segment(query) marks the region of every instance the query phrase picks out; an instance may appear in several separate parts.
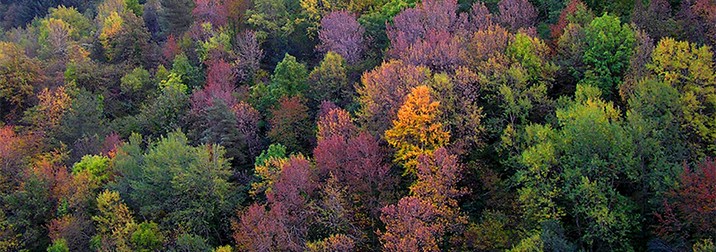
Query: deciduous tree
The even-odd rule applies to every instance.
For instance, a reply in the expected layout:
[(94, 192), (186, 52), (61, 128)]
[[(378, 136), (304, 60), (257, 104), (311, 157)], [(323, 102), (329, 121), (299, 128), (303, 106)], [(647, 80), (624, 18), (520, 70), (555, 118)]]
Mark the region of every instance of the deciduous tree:
[(361, 59), (366, 46), (364, 37), (365, 29), (358, 23), (353, 15), (345, 11), (336, 11), (324, 16), (321, 20), (321, 28), (317, 34), (321, 42), (316, 48), (322, 52), (333, 52), (342, 56), (350, 64), (355, 64)]
[(430, 93), (431, 91), (429, 87), (422, 85), (412, 89), (411, 93), (407, 96), (397, 115), (397, 119), (393, 123), (393, 127), (385, 132), (385, 138), (388, 143), (396, 149), (395, 160), (405, 167), (404, 175), (416, 175), (417, 171), (418, 157), (422, 155), (429, 155), (438, 148), (445, 147), (448, 143), (450, 137), (450, 133), (444, 130), (443, 125), (439, 120), (440, 116), (439, 103), (432, 98)]
[(362, 79), (362, 84), (356, 88), (359, 95), (358, 99), (361, 105), (361, 109), (358, 114), (363, 124), (373, 135), (382, 135), (390, 126), (392, 121), (397, 118), (397, 112), (403, 102), (406, 95), (410, 93), (411, 89), (422, 84), (430, 78), (432, 74), (428, 68), (411, 65), (398, 60), (393, 60), (384, 63), (380, 66), (363, 74)]

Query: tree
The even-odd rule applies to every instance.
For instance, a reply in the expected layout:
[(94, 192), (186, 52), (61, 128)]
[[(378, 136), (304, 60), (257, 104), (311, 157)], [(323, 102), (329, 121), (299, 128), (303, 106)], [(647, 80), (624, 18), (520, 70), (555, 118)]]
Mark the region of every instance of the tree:
[(95, 181), (97, 184), (102, 185), (106, 183), (110, 176), (109, 165), (109, 158), (104, 156), (92, 155), (84, 156), (80, 162), (74, 164), (72, 168), (72, 173), (77, 174), (86, 171), (90, 174), (90, 180)]
[(255, 2), (253, 8), (247, 11), (247, 22), (255, 28), (260, 41), (265, 41), (270, 38), (280, 39), (284, 39), (294, 31), (295, 25), (292, 21), (292, 13), (298, 13), (293, 11), (299, 7), (296, 3), (283, 0), (281, 1), (269, 1), (261, 0)]
[(182, 53), (183, 54), (175, 55), (174, 60), (172, 64), (171, 72), (177, 75), (186, 86), (190, 89), (196, 88), (201, 86), (204, 81), (204, 76), (201, 71), (201, 69), (194, 65), (192, 63), (186, 55)]
[(141, 139), (136, 136), (121, 148), (115, 159), (115, 169), (118, 174), (116, 188), (121, 191), (126, 191), (132, 206), (150, 221), (154, 221), (164, 228), (180, 226), (187, 232), (220, 239), (216, 235), (226, 228), (217, 220), (231, 212), (238, 199), (230, 194), (230, 186), (227, 180), (229, 176), (228, 164), (224, 157), (223, 147), (216, 145), (195, 147), (188, 145), (188, 138), (180, 131), (174, 131), (149, 146), (147, 150), (142, 150), (140, 146)]
[(285, 53), (284, 59), (277, 64), (269, 84), (260, 83), (252, 87), (251, 97), (255, 100), (254, 106), (260, 111), (265, 112), (275, 107), (281, 98), (295, 96), (304, 96), (309, 87), (308, 82), (308, 72), (305, 65), (297, 62), (295, 57)]
[(9, 192), (14, 188), (20, 185), (22, 177), (22, 172), (28, 163), (28, 159), (34, 155), (37, 149), (34, 145), (34, 140), (32, 136), (18, 134), (13, 130), (12, 126), (4, 126), (0, 128), (0, 139), (4, 144), (0, 146), (0, 192), (5, 193)]
[[(320, 139), (313, 153), (316, 164), (318, 178), (323, 180), (328, 179), (335, 179), (339, 185), (346, 185), (346, 197), (353, 199), (354, 208), (361, 213), (366, 214), (367, 218), (353, 215), (352, 220), (355, 226), (365, 229), (370, 228), (375, 229), (378, 224), (378, 218), (380, 214), (380, 208), (392, 199), (393, 187), (397, 180), (392, 173), (389, 165), (384, 162), (385, 158), (384, 150), (380, 146), (378, 140), (366, 132), (348, 135), (340, 134), (331, 135)], [(337, 109), (333, 111), (341, 111)]]
[(425, 65), (434, 70), (449, 70), (462, 63), (461, 53), (463, 53), (459, 36), (469, 33), (463, 28), (467, 26), (465, 17), (459, 18), (457, 14), (457, 1), (453, 0), (441, 1), (434, 0), (430, 1), (424, 1), (413, 8), (407, 9), (394, 17), (393, 24), (388, 26), (386, 30), (391, 46), (388, 52), (391, 57), (416, 65)]
[(49, 225), (56, 213), (61, 213), (59, 202), (70, 195), (70, 178), (66, 167), (61, 164), (67, 157), (66, 153), (59, 151), (54, 151), (35, 156), (33, 161), (21, 171), (21, 183), (10, 191), (2, 193), (3, 207), (8, 224), (13, 227), (16, 234), (22, 234), (17, 239), (17, 248), (40, 251), (49, 245)]
[(562, 35), (567, 27), (568, 24), (573, 23), (583, 25), (586, 20), (581, 20), (583, 16), (593, 16), (587, 6), (580, 0), (570, 0), (561, 12), (558, 19), (556, 23), (550, 26), (550, 33), (553, 39), (559, 39)]
[(625, 127), (635, 143), (636, 156), (641, 176), (639, 186), (642, 190), (640, 199), (643, 209), (654, 209), (659, 207), (662, 202), (666, 192), (670, 190), (677, 182), (683, 161), (688, 159), (688, 149), (686, 137), (681, 128), (682, 112), (680, 101), (680, 95), (677, 89), (666, 83), (654, 80), (645, 80), (636, 84), (633, 94), (629, 96)]
[(353, 91), (348, 79), (346, 71), (346, 62), (340, 55), (333, 52), (328, 52), (318, 66), (312, 70), (308, 77), (308, 81), (313, 84), (309, 88), (309, 92), (308, 96), (316, 103), (327, 101), (332, 102), (339, 106), (344, 107), (350, 104)]
[(439, 245), (442, 241), (441, 237), (444, 232), (444, 225), (438, 219), (437, 208), (428, 202), (413, 196), (403, 198), (395, 205), (391, 205), (384, 207), (382, 211), (381, 220), (386, 224), (386, 231), (381, 233), (381, 241), (383, 244), (383, 249), (387, 251), (439, 251)]
[(364, 37), (365, 29), (357, 22), (355, 17), (346, 11), (336, 11), (324, 16), (321, 20), (321, 28), (317, 34), (321, 42), (316, 48), (322, 52), (333, 52), (342, 56), (350, 64), (356, 64), (361, 58), (366, 46)]
[(163, 30), (171, 34), (179, 35), (186, 31), (191, 24), (192, 20), (186, 17), (192, 16), (190, 15), (194, 7), (194, 1), (190, 0), (160, 0), (163, 20)]
[(264, 53), (260, 46), (255, 32), (251, 31), (246, 31), (236, 35), (236, 41), (234, 50), (237, 54), (237, 59), (235, 63), (237, 71), (237, 76), (239, 83), (253, 83), (256, 75), (260, 69), (260, 62), (264, 55)]
[(449, 154), (445, 148), (439, 148), (433, 153), (421, 155), (419, 159), (416, 182), (410, 186), (411, 196), (402, 198), (397, 204), (384, 207), (382, 211), (381, 219), (386, 225), (386, 232), (380, 232), (380, 238), (385, 250), (392, 251), (438, 251), (444, 240), (449, 240), (445, 236), (449, 234), (459, 234), (460, 226), (468, 222), (460, 213), (456, 198), (464, 194), (466, 191), (456, 187), (461, 177), (461, 167), (457, 162), (457, 157)]
[(716, 138), (714, 120), (713, 108), (716, 104), (714, 99), (715, 91), (713, 84), (716, 80), (713, 68), (713, 54), (707, 46), (698, 47), (694, 44), (687, 42), (680, 42), (670, 38), (665, 38), (658, 43), (652, 54), (652, 63), (647, 64), (647, 68), (661, 80), (677, 89), (681, 95), (681, 104), (683, 116), (682, 127), (687, 134), (690, 147), (696, 156), (701, 157), (714, 152), (715, 148), (714, 142)]
[(647, 69), (647, 64), (651, 62), (651, 55), (654, 49), (654, 40), (647, 35), (643, 30), (635, 30), (635, 36), (636, 42), (634, 52), (630, 60), (629, 70), (628, 71), (624, 78), (624, 83), (620, 86), (619, 91), (622, 100), (627, 100), (638, 82), (649, 77), (650, 73), (649, 69)]
[[(187, 86), (182, 83), (180, 76), (173, 73), (167, 79), (162, 81), (159, 88), (160, 94), (152, 101), (146, 104), (140, 109), (140, 113), (135, 118), (138, 130), (144, 135), (155, 137), (165, 134), (183, 126), (182, 118), (186, 113), (190, 105), (190, 97), (186, 94), (187, 90)], [(131, 131), (125, 133), (127, 136)]]
[(71, 106), (71, 99), (64, 86), (61, 86), (53, 90), (50, 90), (46, 88), (42, 90), (38, 96), (39, 101), (36, 106), (25, 112), (25, 116), (23, 120), (33, 125), (35, 129), (44, 134), (52, 135), (62, 121), (64, 115)]
[(342, 109), (335, 107), (330, 107), (329, 103), (324, 102), (321, 106), (321, 113), (318, 117), (317, 122), (317, 140), (327, 139), (334, 136), (340, 136), (347, 139), (356, 136), (359, 132), (357, 127), (353, 124), (353, 120), (348, 112)]
[(135, 65), (143, 64), (148, 66), (151, 62), (149, 50), (149, 41), (151, 37), (145, 26), (141, 18), (132, 13), (127, 11), (121, 12), (112, 12), (102, 20), (102, 30), (99, 37), (101, 43), (105, 51), (108, 61), (114, 63), (127, 61)]
[(648, 6), (644, 6), (643, 1), (635, 1), (634, 12), (632, 15), (632, 21), (638, 28), (643, 30), (657, 41), (664, 37), (673, 37), (676, 33), (677, 25), (672, 13), (671, 4), (666, 0), (650, 0)]
[(520, 29), (524, 29), (532, 27), (536, 24), (537, 11), (533, 5), (527, 0), (502, 0), (498, 3), (499, 13), (498, 21), (512, 31), (516, 31)]
[(716, 166), (711, 158), (709, 158), (698, 164), (698, 168), (693, 170), (684, 163), (684, 169), (679, 178), (678, 186), (669, 191), (667, 195), (667, 199), (663, 201), (664, 207), (664, 212), (657, 213), (656, 216), (660, 222), (656, 232), (661, 236), (675, 242), (679, 242), (677, 238), (684, 238), (694, 240), (703, 238), (712, 237), (716, 232), (714, 220), (714, 194), (712, 189), (716, 180)]
[(97, 196), (97, 207), (99, 215), (91, 217), (96, 224), (98, 234), (93, 238), (93, 242), (98, 250), (105, 251), (118, 250), (122, 251), (129, 250), (129, 243), (131, 235), (136, 227), (136, 224), (133, 218), (131, 210), (121, 200), (118, 193), (113, 191), (104, 191)]
[(124, 104), (129, 115), (138, 113), (140, 108), (139, 104), (148, 97), (151, 89), (156, 88), (154, 83), (152, 81), (150, 73), (143, 68), (137, 67), (125, 75), (120, 80), (120, 88), (124, 96), (127, 100)]
[(150, 251), (159, 249), (162, 246), (164, 238), (157, 224), (152, 222), (143, 222), (138, 225), (136, 229), (132, 234), (130, 240), (131, 245), (136, 249), (140, 251)]
[(296, 152), (307, 153), (314, 141), (313, 137), (315, 134), (311, 125), (308, 113), (308, 109), (304, 104), (300, 97), (284, 97), (279, 102), (279, 106), (272, 110), (269, 122), (271, 128), (267, 134), (273, 143), (278, 143), (287, 147), (289, 151)]
[(34, 93), (34, 89), (44, 78), (38, 61), (25, 55), (23, 50), (16, 44), (5, 42), (0, 42), (0, 102), (3, 108), (1, 116), (7, 120), (11, 121), (19, 119), (19, 115), (28, 107), (30, 98)]
[[(106, 129), (107, 121), (104, 114), (104, 109), (103, 96), (94, 94), (83, 89), (73, 91), (71, 98), (71, 103), (66, 111), (61, 118), (60, 124), (54, 137), (61, 142), (70, 146), (73, 150), (72, 157), (72, 161), (76, 161), (86, 154), (97, 153), (99, 142), (97, 139), (101, 136), (106, 135)], [(89, 141), (90, 145), (83, 145)]]
[(517, 172), (516, 179), (522, 185), (519, 190), (519, 200), (524, 212), (523, 216), (530, 225), (535, 225), (549, 219), (569, 220), (580, 240), (580, 247), (598, 249), (630, 249), (629, 239), (637, 230), (636, 224), (639, 217), (635, 212), (634, 202), (618, 190), (617, 186), (622, 183), (634, 183), (640, 174), (635, 164), (634, 144), (621, 124), (618, 110), (611, 104), (600, 99), (601, 93), (597, 87), (578, 85), (574, 103), (566, 108), (556, 110), (560, 128), (556, 129), (548, 125), (531, 125), (526, 128), (528, 148), (522, 154), (520, 163), (526, 168)]
[(294, 96), (303, 94), (308, 87), (307, 79), (308, 77), (308, 72), (305, 65), (298, 62), (295, 57), (288, 54), (286, 54), (283, 60), (277, 64), (273, 74), (271, 77), (271, 95), (276, 98), (279, 98), (283, 96)]
[(257, 250), (261, 251), (274, 250), (296, 251), (304, 249), (307, 232), (308, 197), (312, 195), (315, 189), (313, 179), (311, 175), (311, 166), (309, 161), (301, 155), (288, 157), (280, 166), (277, 175), (270, 188), (266, 192), (267, 199), (266, 204), (253, 203), (246, 211), (239, 212), (240, 220), (231, 224), (234, 230), (233, 237), (237, 244), (237, 248), (241, 250)]
[(278, 63), (287, 52), (293, 55), (303, 55), (310, 54), (314, 49), (315, 45), (309, 37), (310, 33), (316, 33), (307, 31), (310, 25), (306, 23), (307, 17), (301, 15), (301, 1), (279, 0), (280, 1), (268, 0), (258, 0), (253, 2), (252, 8), (246, 11), (246, 23), (256, 32), (256, 36), (259, 42), (264, 45), (267, 57), (265, 60), (271, 64)]
[(63, 21), (69, 25), (73, 29), (70, 33), (70, 37), (75, 40), (79, 40), (88, 36), (95, 28), (92, 24), (90, 20), (81, 13), (79, 9), (72, 6), (68, 7), (61, 5), (60, 6), (49, 8), (49, 12), (47, 16), (51, 19), (58, 19)]
[(613, 99), (615, 94), (622, 82), (628, 66), (630, 57), (633, 53), (635, 40), (634, 33), (630, 26), (626, 24), (621, 24), (618, 17), (606, 14), (602, 16), (594, 19), (585, 29), (585, 37), (586, 47), (584, 53), (583, 60), (586, 65), (586, 69), (584, 83), (590, 84), (599, 87), (606, 98)]
[(315, 252), (342, 251), (351, 251), (356, 249), (355, 241), (349, 237), (345, 235), (341, 234), (336, 234), (338, 235), (333, 235), (318, 242), (311, 243), (307, 244), (308, 251)]
[(391, 60), (374, 69), (363, 74), (361, 83), (363, 84), (357, 87), (358, 98), (361, 108), (358, 114), (360, 119), (371, 134), (378, 135), (382, 135), (390, 126), (392, 121), (397, 118), (397, 112), (404, 100), (405, 96), (409, 94), (412, 88), (419, 86), (429, 79), (432, 75), (429, 69), (423, 67), (411, 65), (398, 60)]
[(388, 143), (396, 149), (395, 160), (404, 166), (405, 170), (404, 175), (415, 175), (418, 162), (417, 158), (421, 155), (425, 154), (429, 155), (438, 148), (446, 146), (450, 137), (450, 133), (444, 130), (442, 124), (439, 120), (440, 116), (439, 103), (431, 98), (429, 87), (422, 85), (414, 88), (406, 98), (398, 113), (397, 118), (393, 123), (393, 127), (385, 132), (385, 138)]
[(193, 17), (196, 24), (201, 24), (206, 22), (211, 23), (215, 27), (221, 27), (226, 25), (228, 21), (228, 11), (226, 7), (222, 1), (214, 0), (196, 0), (194, 9), (191, 11)]
[(69, 247), (68, 249), (67, 243), (65, 239), (59, 239), (54, 241), (53, 241), (52, 245), (49, 247), (47, 249), (48, 252), (69, 252)]

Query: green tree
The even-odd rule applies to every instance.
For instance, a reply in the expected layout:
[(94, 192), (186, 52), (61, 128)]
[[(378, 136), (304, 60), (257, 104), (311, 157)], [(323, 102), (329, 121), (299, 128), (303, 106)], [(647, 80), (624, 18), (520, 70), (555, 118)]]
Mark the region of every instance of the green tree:
[(156, 251), (161, 248), (164, 238), (157, 224), (153, 222), (143, 222), (138, 225), (137, 230), (132, 233), (130, 241), (133, 248), (135, 248), (135, 251), (144, 252)]
[(47, 248), (47, 252), (69, 252), (69, 247), (68, 249), (67, 242), (63, 239), (54, 240), (51, 246)]
[(310, 84), (309, 88), (310, 92), (309, 95), (316, 105), (324, 101), (330, 101), (341, 107), (344, 107), (350, 103), (353, 91), (348, 79), (345, 60), (339, 54), (332, 52), (328, 52), (318, 66), (312, 70), (308, 77)]
[(522, 153), (521, 163), (526, 167), (517, 173), (516, 179), (522, 185), (519, 191), (519, 199), (524, 210), (526, 220), (534, 227), (539, 223), (550, 219), (571, 220), (569, 224), (580, 238), (580, 246), (585, 249), (633, 250), (631, 242), (634, 234), (638, 231), (637, 224), (639, 217), (635, 212), (636, 208), (631, 199), (617, 190), (617, 186), (623, 183), (633, 183), (637, 180), (639, 173), (635, 163), (634, 146), (628, 133), (622, 125), (619, 111), (611, 104), (600, 99), (601, 93), (598, 88), (585, 85), (578, 86), (574, 103), (556, 111), (560, 128), (538, 125), (529, 126), (526, 131), (530, 147)]
[(224, 152), (223, 147), (217, 145), (193, 147), (189, 145), (186, 136), (180, 131), (174, 131), (152, 143), (147, 150), (140, 149), (138, 136), (131, 139), (129, 143), (122, 147), (115, 162), (115, 170), (120, 174), (116, 188), (127, 191), (131, 204), (146, 218), (157, 223), (164, 229), (171, 229), (181, 227), (188, 232), (218, 239), (217, 234), (227, 233), (221, 221), (222, 217), (232, 213), (234, 207), (238, 202), (235, 194), (231, 194), (231, 186), (227, 180), (230, 174), (227, 161), (223, 156)]
[(196, 3), (192, 0), (160, 0), (161, 8), (162, 12), (161, 13), (163, 30), (168, 34), (177, 34), (175, 35), (183, 34), (188, 29), (192, 22), (191, 13)]
[(285, 53), (283, 60), (278, 63), (268, 85), (262, 83), (252, 87), (252, 95), (255, 107), (260, 111), (265, 112), (276, 106), (278, 101), (283, 97), (300, 96), (304, 96), (309, 87), (308, 82), (308, 72), (306, 66), (296, 61), (295, 57)]
[(295, 57), (285, 53), (284, 59), (278, 63), (271, 78), (271, 95), (276, 98), (279, 98), (285, 96), (294, 96), (303, 94), (308, 87), (307, 79), (308, 77), (308, 72), (306, 66), (296, 61)]
[(107, 190), (97, 195), (97, 207), (99, 214), (92, 217), (97, 229), (97, 234), (92, 240), (93, 247), (98, 250), (103, 251), (126, 251), (130, 250), (129, 243), (130, 236), (136, 228), (136, 223), (133, 217), (133, 213), (121, 199), (119, 193)]
[(682, 131), (681, 124), (683, 119), (679, 93), (677, 89), (666, 83), (654, 80), (645, 80), (637, 84), (628, 102), (629, 109), (626, 113), (626, 128), (635, 144), (635, 154), (640, 176), (639, 180), (641, 190), (640, 195), (642, 206), (645, 210), (660, 206), (663, 202), (664, 194), (676, 184), (680, 172), (683, 168), (682, 162), (688, 159), (687, 139)]
[(131, 131), (140, 132), (146, 135), (156, 137), (167, 133), (183, 125), (183, 117), (188, 111), (190, 106), (189, 101), (189, 96), (187, 93), (187, 86), (182, 83), (180, 76), (173, 73), (169, 75), (168, 79), (161, 82), (159, 87), (160, 93), (155, 99), (142, 107), (139, 114), (135, 117), (134, 128), (130, 124), (129, 132), (124, 132), (128, 135)]
[(183, 83), (188, 86), (189, 90), (196, 88), (201, 86), (204, 81), (204, 76), (201, 71), (201, 69), (194, 65), (185, 54), (181, 54), (176, 56), (172, 64), (171, 73), (175, 74), (180, 77)]
[(586, 65), (585, 78), (583, 82), (600, 88), (605, 98), (614, 99), (618, 89), (629, 66), (630, 58), (633, 53), (636, 40), (634, 32), (630, 26), (626, 23), (622, 24), (617, 16), (613, 16), (605, 13), (603, 16), (593, 19), (589, 25), (585, 27), (585, 38), (586, 46), (583, 57), (583, 61)]
[(104, 156), (94, 155), (87, 155), (82, 158), (80, 162), (74, 164), (72, 168), (72, 173), (75, 174), (86, 171), (90, 173), (90, 180), (95, 181), (101, 185), (108, 181), (110, 176), (109, 163), (110, 159)]
[(5, 42), (0, 42), (0, 105), (3, 109), (0, 112), (0, 116), (7, 119), (20, 119), (19, 116), (30, 104), (30, 98), (34, 93), (34, 88), (44, 78), (38, 61), (25, 55), (24, 50), (16, 44)]

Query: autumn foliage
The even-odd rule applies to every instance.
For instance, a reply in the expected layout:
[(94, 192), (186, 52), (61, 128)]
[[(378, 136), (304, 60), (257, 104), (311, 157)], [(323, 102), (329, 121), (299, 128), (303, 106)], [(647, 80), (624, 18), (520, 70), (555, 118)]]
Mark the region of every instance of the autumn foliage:
[(710, 0), (63, 0), (0, 0), (0, 251), (596, 251), (714, 251), (716, 208), (716, 77), (714, 57), (716, 42), (716, 1)]

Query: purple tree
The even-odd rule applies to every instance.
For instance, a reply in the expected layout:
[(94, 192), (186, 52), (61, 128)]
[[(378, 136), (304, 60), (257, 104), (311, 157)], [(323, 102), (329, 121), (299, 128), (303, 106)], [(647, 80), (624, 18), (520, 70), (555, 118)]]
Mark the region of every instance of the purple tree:
[(522, 28), (526, 29), (534, 26), (536, 22), (537, 12), (534, 6), (527, 0), (501, 0), (498, 4), (499, 14), (499, 21), (510, 30), (516, 31)]
[(323, 17), (321, 21), (321, 28), (319, 34), (320, 43), (317, 47), (318, 51), (325, 52), (332, 51), (341, 55), (348, 63), (352, 64), (357, 62), (361, 59), (365, 46), (365, 41), (364, 37), (365, 29), (357, 22), (355, 17), (346, 11), (335, 11)]
[(396, 16), (392, 25), (388, 25), (387, 34), (392, 46), (388, 52), (390, 57), (399, 59), (414, 65), (424, 65), (439, 71), (452, 71), (456, 66), (463, 65), (465, 59), (459, 56), (465, 54), (465, 38), (479, 29), (483, 29), (492, 23), (492, 18), (484, 4), (480, 3), (474, 3), (472, 12), (457, 15), (458, 5), (456, 0), (427, 0), (413, 8), (407, 9)]
[(196, 4), (194, 9), (192, 12), (195, 22), (200, 24), (205, 22), (209, 22), (215, 27), (219, 27), (223, 26), (227, 24), (228, 16), (227, 10), (220, 0), (196, 0)]

